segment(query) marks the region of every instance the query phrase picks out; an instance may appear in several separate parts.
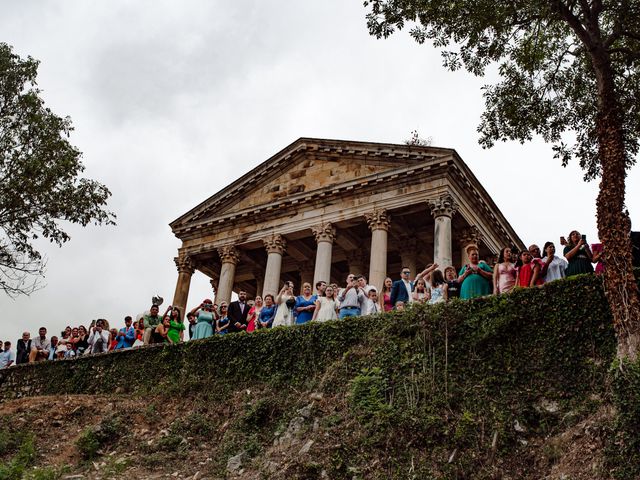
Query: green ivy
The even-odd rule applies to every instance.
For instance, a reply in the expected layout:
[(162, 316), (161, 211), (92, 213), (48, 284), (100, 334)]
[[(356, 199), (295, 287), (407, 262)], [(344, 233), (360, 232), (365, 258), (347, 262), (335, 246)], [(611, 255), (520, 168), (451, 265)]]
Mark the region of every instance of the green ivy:
[[(548, 438), (585, 418), (603, 403), (613, 401), (619, 411), (609, 447), (610, 470), (619, 472), (619, 478), (632, 478), (640, 473), (640, 366), (627, 364), (623, 370), (610, 369), (616, 353), (616, 340), (600, 276), (586, 275), (550, 283), (540, 288), (517, 289), (510, 294), (437, 305), (414, 305), (402, 312), (391, 312), (383, 315), (231, 335), (169, 346), (156, 346), (70, 360), (17, 367), (0, 372), (0, 394), (8, 398), (24, 392), (14, 387), (25, 385), (38, 386), (25, 394), (112, 393), (119, 387), (129, 394), (196, 395), (214, 403), (228, 401), (235, 393), (248, 389), (265, 392), (270, 398), (249, 401), (242, 417), (235, 419), (225, 441), (235, 446), (252, 441), (256, 451), (269, 440), (274, 424), (288, 417), (285, 408), (296, 408), (294, 399), (278, 399), (277, 392), (314, 391), (347, 396), (349, 414), (336, 411), (323, 424), (337, 435), (350, 428), (349, 443), (329, 451), (326, 469), (331, 478), (367, 477), (366, 466), (375, 458), (380, 471), (391, 477), (403, 477), (409, 468), (418, 476), (493, 478), (495, 465), (512, 458), (524, 477), (530, 463), (528, 441), (532, 438)], [(180, 420), (196, 436), (210, 432), (215, 426), (198, 418)], [(317, 465), (298, 465), (299, 471), (318, 470)], [(384, 455), (374, 453), (384, 440)]]

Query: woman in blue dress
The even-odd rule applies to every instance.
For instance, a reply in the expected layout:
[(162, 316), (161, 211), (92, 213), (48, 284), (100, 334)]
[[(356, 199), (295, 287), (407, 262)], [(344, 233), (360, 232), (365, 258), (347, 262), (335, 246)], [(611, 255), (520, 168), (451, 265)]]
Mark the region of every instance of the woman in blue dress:
[(315, 308), (316, 308), (315, 303), (317, 299), (316, 295), (312, 295), (312, 291), (311, 284), (304, 282), (302, 290), (302, 294), (296, 298), (294, 309), (296, 313), (296, 324), (303, 324), (311, 321)]
[(271, 328), (275, 315), (276, 311), (276, 307), (274, 303), (274, 298), (272, 294), (268, 294), (264, 296), (263, 302), (264, 303), (259, 315), (258, 320), (257, 328)]
[(210, 299), (206, 299), (199, 305), (190, 311), (197, 317), (197, 321), (192, 339), (194, 340), (207, 338), (213, 335), (213, 323), (215, 319), (213, 311), (213, 303)]
[(216, 326), (215, 330), (216, 334), (223, 335), (228, 333), (228, 329), (230, 321), (228, 317), (227, 312), (228, 307), (226, 302), (222, 301), (220, 305), (219, 317), (216, 321)]

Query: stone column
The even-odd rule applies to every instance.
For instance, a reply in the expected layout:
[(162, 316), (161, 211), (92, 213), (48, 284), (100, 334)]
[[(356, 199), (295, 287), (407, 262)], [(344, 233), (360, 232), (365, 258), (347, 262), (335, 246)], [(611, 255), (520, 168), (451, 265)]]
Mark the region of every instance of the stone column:
[(423, 266), (417, 267), (417, 240), (413, 237), (406, 238), (402, 238), (402, 245), (400, 253), (402, 265), (401, 266), (402, 268), (407, 267), (411, 272), (411, 279), (412, 281), (420, 270), (421, 272)]
[(195, 267), (190, 257), (184, 255), (180, 255), (174, 259), (178, 272), (178, 278), (174, 295), (172, 305), (179, 308), (183, 318), (185, 314), (185, 310), (187, 306), (188, 297), (191, 279), (192, 276), (195, 271)]
[(372, 233), (370, 259), (369, 284), (375, 286), (378, 290), (382, 286), (386, 277), (387, 257), (387, 240), (391, 217), (386, 210), (379, 210), (377, 209), (372, 212), (365, 214), (365, 218)]
[(331, 283), (332, 246), (336, 235), (336, 230), (331, 223), (323, 223), (311, 228), (316, 241), (317, 247), (312, 287), (315, 292), (315, 284), (319, 281), (323, 281), (328, 284)]
[(271, 293), (275, 297), (279, 291), (281, 280), (282, 257), (286, 249), (286, 239), (279, 234), (275, 234), (270, 237), (263, 239), (263, 242), (268, 255), (264, 281), (263, 294)]
[(482, 240), (482, 235), (476, 225), (472, 225), (462, 230), (461, 235), (459, 239), (459, 244), (461, 248), (461, 265), (458, 267), (461, 267), (469, 262), (468, 256), (466, 252), (466, 248), (470, 245), (478, 246), (480, 241)]
[(218, 305), (223, 301), (229, 303), (231, 299), (234, 283), (236, 266), (239, 260), (239, 255), (237, 250), (234, 245), (227, 245), (217, 249), (222, 262), (221, 272), (218, 284), (218, 289), (216, 293), (215, 301)]
[(440, 269), (443, 270), (448, 266), (452, 265), (452, 244), (451, 221), (452, 217), (458, 209), (458, 206), (450, 194), (445, 194), (437, 199), (428, 201), (428, 204), (435, 221), (434, 228), (434, 263), (438, 264)]

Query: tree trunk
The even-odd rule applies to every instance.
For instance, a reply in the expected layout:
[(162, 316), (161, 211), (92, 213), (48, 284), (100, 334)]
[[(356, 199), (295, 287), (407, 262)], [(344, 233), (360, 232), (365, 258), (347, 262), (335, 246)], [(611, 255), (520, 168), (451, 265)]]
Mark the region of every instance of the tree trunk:
[(600, 188), (597, 200), (597, 223), (599, 236), (604, 248), (603, 256), (605, 264), (604, 283), (606, 297), (611, 309), (618, 342), (618, 358), (636, 361), (640, 347), (640, 304), (637, 285), (633, 273), (630, 236), (631, 224), (628, 213), (625, 209), (625, 185), (627, 161), (622, 120), (614, 83), (610, 60), (607, 52), (603, 49), (597, 49), (591, 53), (598, 86), (598, 113), (596, 124), (600, 161), (602, 169)]

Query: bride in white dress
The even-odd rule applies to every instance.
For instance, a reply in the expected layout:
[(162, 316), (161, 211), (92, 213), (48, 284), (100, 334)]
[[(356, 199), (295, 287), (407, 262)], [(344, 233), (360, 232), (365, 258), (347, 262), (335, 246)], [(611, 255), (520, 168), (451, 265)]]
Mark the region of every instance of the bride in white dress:
[[(293, 294), (293, 282), (286, 282), (280, 291), (276, 298), (276, 302), (277, 308), (272, 327), (285, 326), (289, 326), (294, 324), (293, 313), (293, 307), (295, 303), (295, 298)], [(286, 305), (288, 300), (291, 306)]]
[(335, 298), (335, 293), (333, 287), (327, 285), (324, 297), (319, 297), (316, 301), (316, 307), (312, 321), (322, 321), (337, 320), (337, 310), (338, 304)]

